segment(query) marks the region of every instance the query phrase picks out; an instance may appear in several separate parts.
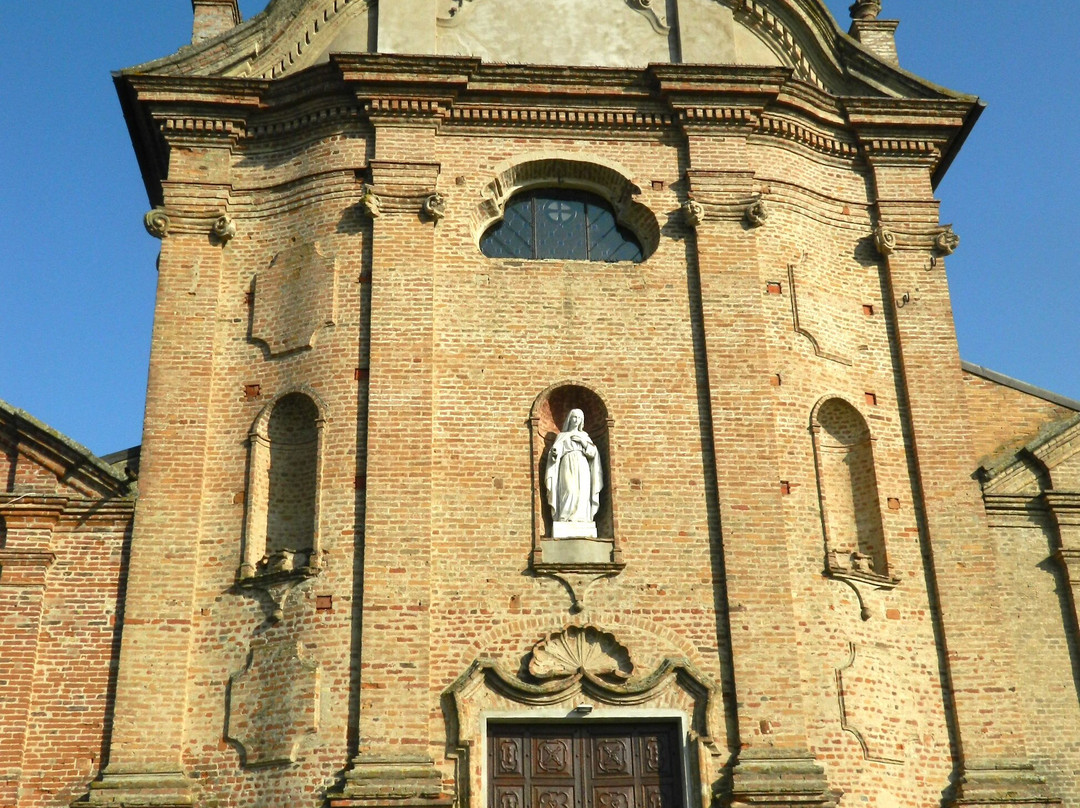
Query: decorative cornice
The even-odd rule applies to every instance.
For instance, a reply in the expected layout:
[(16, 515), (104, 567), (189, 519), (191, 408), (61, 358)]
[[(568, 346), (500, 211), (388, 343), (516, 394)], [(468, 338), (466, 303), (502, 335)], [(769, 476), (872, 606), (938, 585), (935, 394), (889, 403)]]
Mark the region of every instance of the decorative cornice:
[(840, 139), (840, 132), (829, 134), (766, 111), (762, 115), (754, 133), (768, 137), (777, 137), (797, 143), (818, 152), (842, 158), (851, 158), (859, 155), (859, 148), (856, 143)]
[(661, 111), (646, 111), (630, 109), (601, 109), (583, 106), (579, 108), (560, 106), (533, 107), (522, 105), (481, 105), (463, 100), (448, 111), (447, 122), (460, 126), (477, 125), (487, 127), (496, 126), (522, 128), (556, 128), (620, 130), (662, 129), (671, 127), (674, 121), (674, 115)]
[(154, 115), (158, 121), (162, 135), (171, 143), (203, 143), (207, 141), (218, 141), (224, 144), (234, 145), (246, 134), (246, 121), (241, 118), (222, 118), (207, 116), (179, 115), (167, 115)]
[(952, 230), (952, 225), (925, 225), (919, 226), (909, 222), (902, 228), (879, 223), (873, 230), (874, 246), (883, 257), (902, 250), (933, 252), (943, 255), (950, 255), (959, 246), (959, 237)]

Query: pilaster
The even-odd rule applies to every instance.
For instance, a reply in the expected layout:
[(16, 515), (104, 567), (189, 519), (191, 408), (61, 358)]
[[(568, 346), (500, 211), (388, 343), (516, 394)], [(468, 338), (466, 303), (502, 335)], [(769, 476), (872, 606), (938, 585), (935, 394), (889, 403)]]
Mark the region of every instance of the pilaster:
[(908, 102), (908, 109), (886, 111), (883, 105), (853, 103), (849, 109), (874, 179), (877, 223), (874, 236), (894, 304), (890, 311), (895, 336), (899, 381), (916, 471), (916, 498), (922, 515), (924, 554), (930, 567), (931, 597), (936, 598), (943, 656), (949, 675), (954, 748), (959, 755), (950, 804), (1009, 806), (1058, 803), (1029, 765), (1014, 683), (1018, 674), (1013, 646), (1002, 628), (1006, 622), (996, 571), (999, 562), (990, 535), (978, 483), (972, 478), (975, 457), (968, 424), (959, 355), (943, 261), (959, 241), (938, 219), (938, 204), (933, 197), (931, 178), (943, 151), (962, 126), (965, 113), (959, 102)]
[(743, 76), (680, 76), (679, 86), (666, 87), (661, 80), (686, 135), (690, 200), (683, 206), (687, 224), (695, 228), (695, 258), (699, 295), (697, 347), (699, 365), (704, 365), (712, 449), (711, 463), (715, 472), (733, 683), (739, 750), (723, 799), (732, 806), (832, 806), (824, 771), (808, 748), (790, 581), (785, 574), (761, 575), (761, 569), (787, 570), (788, 551), (779, 495), (779, 472), (774, 418), (762, 416), (774, 408), (767, 329), (760, 287), (758, 228), (767, 223), (747, 153), (747, 139), (754, 130), (764, 107), (784, 83), (784, 71), (760, 70), (751, 82)]
[(142, 450), (139, 499), (133, 530), (113, 725), (106, 769), (99, 781), (92, 783), (89, 799), (93, 805), (172, 807), (194, 805), (194, 796), (182, 763), (188, 695), (190, 645), (193, 637), (194, 592), (198, 576), (204, 480), (213, 478), (206, 473), (209, 430), (212, 424), (211, 397), (223, 253), (236, 230), (227, 214), (231, 153), (238, 135), (237, 122), (225, 122), (204, 113), (197, 127), (183, 114), (164, 112), (154, 115), (167, 143), (169, 181), (162, 184), (163, 204), (146, 216), (147, 230), (162, 239)]
[(446, 805), (451, 797), (442, 793), (442, 776), (431, 760), (430, 725), (439, 702), (429, 693), (430, 567), (433, 438), (434, 230), (444, 208), (436, 189), (440, 165), (431, 162), (441, 106), (431, 99), (385, 97), (366, 99), (366, 111), (375, 131), (374, 157), (369, 163), (370, 179), (361, 202), (371, 218), (371, 308), (365, 522), (363, 536), (363, 610), (359, 690), (358, 750), (341, 790), (329, 796), (331, 806)]

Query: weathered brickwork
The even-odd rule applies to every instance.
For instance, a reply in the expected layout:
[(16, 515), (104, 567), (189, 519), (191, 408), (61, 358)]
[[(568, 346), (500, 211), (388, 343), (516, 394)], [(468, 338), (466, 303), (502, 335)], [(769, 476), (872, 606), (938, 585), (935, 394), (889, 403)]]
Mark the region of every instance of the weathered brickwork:
[[(1080, 429), (1069, 403), (961, 369), (943, 263), (956, 244), (939, 221), (933, 185), (977, 115), (977, 101), (893, 71), (890, 25), (861, 20), (875, 57), (817, 24), (817, 0), (773, 0), (739, 6), (682, 2), (687, 17), (731, 27), (750, 61), (607, 68), (516, 66), (445, 54), (438, 30), (470, 31), (450, 10), (426, 29), (423, 3), (274, 0), (266, 15), (236, 28), (233, 3), (196, 0), (196, 48), (119, 75), (117, 81), (155, 205), (146, 225), (162, 242), (137, 509), (128, 475), (11, 409), (0, 455), (0, 627), (12, 674), (0, 680), (0, 806), (271, 806), (525, 808), (488, 797), (487, 722), (680, 722), (686, 807), (1080, 805), (1075, 573), (1080, 560)], [(599, 195), (644, 247), (642, 262), (486, 258), (478, 244), (514, 193), (545, 187)], [(556, 541), (542, 476), (550, 445), (570, 408), (579, 407), (602, 458), (596, 538), (587, 547)], [(669, 29), (647, 3), (609, 10), (644, 39)], [(851, 74), (828, 66), (861, 59)]]

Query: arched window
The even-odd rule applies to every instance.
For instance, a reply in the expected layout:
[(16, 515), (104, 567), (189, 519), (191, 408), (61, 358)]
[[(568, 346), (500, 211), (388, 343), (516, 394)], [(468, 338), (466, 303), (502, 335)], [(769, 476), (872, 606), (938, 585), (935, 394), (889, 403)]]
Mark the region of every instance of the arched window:
[(245, 544), (241, 578), (281, 573), (306, 573), (317, 564), (318, 520), (318, 474), (321, 419), (318, 408), (310, 397), (302, 393), (289, 393), (280, 398), (258, 418), (251, 434)]
[(3, 517), (4, 516), (0, 516), (0, 549), (4, 549), (6, 545), (7, 537), (7, 528), (6, 523)]
[(632, 232), (618, 223), (612, 207), (600, 196), (580, 190), (540, 188), (516, 195), (506, 204), (503, 218), (486, 231), (480, 241), (481, 250), (487, 257), (500, 258), (583, 260), (608, 262), (625, 261), (641, 262), (644, 256), (641, 244)]
[(817, 409), (813, 425), (823, 523), (825, 530), (829, 569), (833, 572), (850, 571), (884, 577), (888, 577), (888, 565), (871, 436), (868, 426), (859, 412), (850, 404), (840, 398), (828, 398)]

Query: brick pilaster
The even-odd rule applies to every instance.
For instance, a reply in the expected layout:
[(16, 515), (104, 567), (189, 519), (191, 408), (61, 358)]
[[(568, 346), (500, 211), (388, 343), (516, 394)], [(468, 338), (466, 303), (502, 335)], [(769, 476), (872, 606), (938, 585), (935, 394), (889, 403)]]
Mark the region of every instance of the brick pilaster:
[(965, 410), (965, 394), (942, 252), (934, 239), (941, 230), (931, 186), (931, 170), (936, 152), (927, 146), (931, 139), (914, 137), (904, 144), (868, 139), (865, 143), (875, 182), (878, 240), (892, 297), (905, 303), (891, 308), (909, 437), (914, 455), (927, 561), (930, 565), (951, 691), (955, 747), (959, 753), (954, 805), (1057, 804), (1028, 762), (1015, 686), (1017, 670), (1013, 647), (1003, 628), (1006, 622), (996, 575), (999, 562), (990, 534), (978, 484), (971, 475), (976, 460)]
[[(753, 82), (724, 84), (724, 77), (705, 77), (699, 92), (688, 91), (688, 81), (672, 97), (687, 136), (689, 195), (699, 205), (695, 257), (700, 294), (698, 363), (704, 362), (712, 448), (711, 463), (715, 469), (734, 693), (738, 751), (727, 797), (733, 804), (830, 806), (825, 773), (809, 750), (801, 692), (792, 595), (787, 570), (788, 550), (779, 494), (779, 473), (770, 375), (776, 371), (770, 362), (767, 327), (761, 300), (757, 232), (745, 212), (755, 200), (754, 176), (748, 169), (747, 139), (765, 102), (782, 80), (781, 74), (762, 71)], [(761, 575), (763, 569), (777, 570), (779, 574)], [(733, 462), (751, 455), (752, 461)]]
[[(372, 226), (371, 307), (365, 522), (363, 540), (363, 604), (358, 751), (341, 792), (330, 799), (333, 806), (442, 803), (441, 776), (430, 758), (430, 728), (433, 714), (440, 706), (429, 701), (429, 635), (432, 478), (434, 222), (422, 212), (424, 201), (434, 194), (440, 166), (426, 161), (434, 152), (435, 119), (426, 114), (381, 117), (377, 102), (370, 110), (375, 129), (375, 158), (370, 165)], [(408, 109), (410, 105), (387, 104), (386, 108)]]
[(211, 400), (218, 304), (221, 298), (222, 240), (213, 233), (214, 218), (223, 211), (230, 160), (230, 143), (225, 137), (210, 142), (177, 140), (171, 143), (169, 181), (165, 184), (163, 213), (168, 219), (161, 250), (142, 450), (139, 500), (134, 524), (112, 736), (107, 766), (101, 780), (92, 784), (90, 800), (93, 804), (171, 806), (192, 805), (193, 796), (182, 766), (193, 622), (194, 592), (199, 573), (199, 537), (202, 533), (203, 485), (214, 476), (207, 471), (207, 445), (212, 424)]

